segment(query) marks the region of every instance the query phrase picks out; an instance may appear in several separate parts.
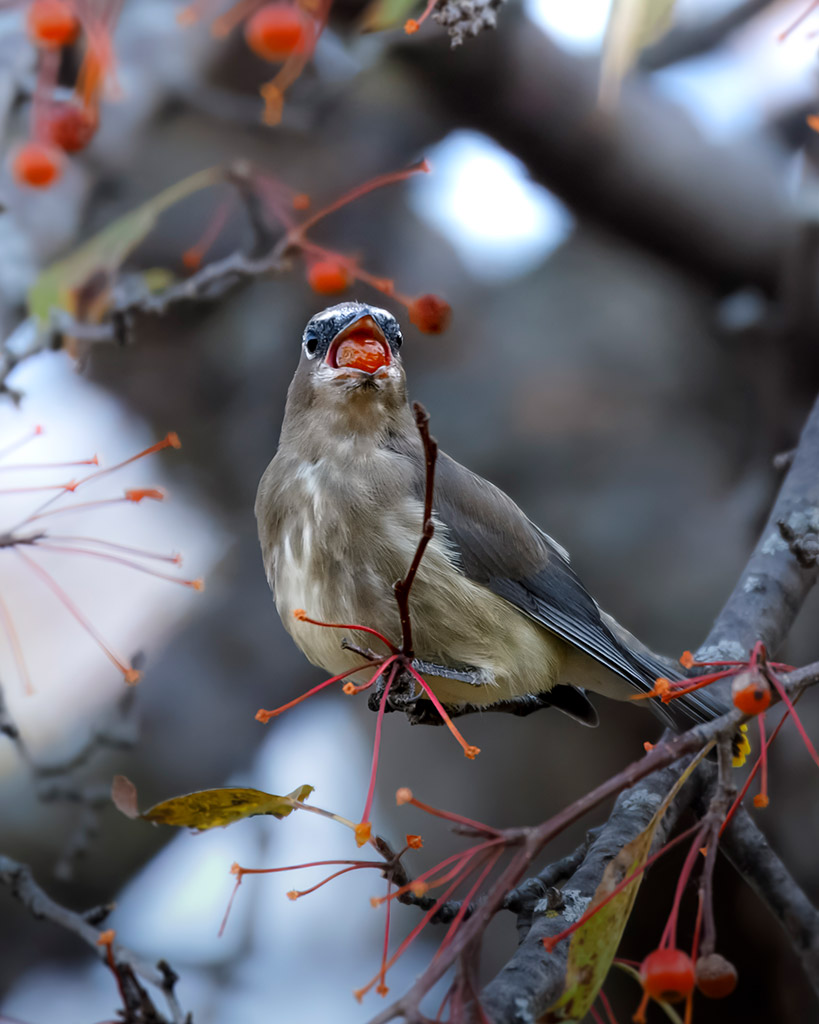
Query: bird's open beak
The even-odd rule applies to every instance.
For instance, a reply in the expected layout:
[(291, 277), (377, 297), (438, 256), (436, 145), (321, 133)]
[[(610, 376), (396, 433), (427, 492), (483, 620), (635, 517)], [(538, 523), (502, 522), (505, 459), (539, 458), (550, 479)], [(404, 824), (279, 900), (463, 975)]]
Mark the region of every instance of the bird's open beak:
[(342, 331), (334, 338), (328, 350), (325, 360), (326, 364), (335, 369), (350, 368), (372, 373), (390, 364), (392, 360), (390, 348), (383, 333), (373, 318), (367, 315), (357, 320)]

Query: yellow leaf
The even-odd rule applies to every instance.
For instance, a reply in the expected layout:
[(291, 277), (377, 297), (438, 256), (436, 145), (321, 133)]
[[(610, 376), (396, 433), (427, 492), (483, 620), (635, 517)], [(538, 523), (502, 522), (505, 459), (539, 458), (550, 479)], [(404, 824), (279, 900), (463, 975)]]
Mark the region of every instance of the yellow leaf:
[(572, 935), (568, 956), (564, 992), (547, 1014), (551, 1021), (580, 1021), (587, 1015), (605, 979), (617, 950), (643, 877), (642, 872), (606, 903), (601, 906), (622, 881), (644, 865), (649, 855), (656, 830), (668, 808), (696, 766), (712, 747), (712, 742), (687, 767), (643, 831), (623, 847), (607, 866), (592, 900), (584, 914), (589, 917)]
[(29, 290), (28, 303), (30, 313), (43, 324), (47, 323), (52, 308), (61, 308), (78, 317), (99, 321), (105, 313), (112, 283), (122, 263), (154, 227), (161, 213), (179, 201), (202, 189), (223, 181), (226, 175), (223, 168), (215, 167), (200, 171), (183, 179), (111, 223), (68, 255), (42, 272)]
[(362, 32), (377, 32), (391, 29), (403, 24), (415, 8), (423, 9), (419, 0), (372, 0), (365, 9), (361, 18), (360, 25)]
[(219, 826), (223, 827), (245, 818), (256, 815), (271, 815), (281, 819), (293, 812), (314, 791), (311, 785), (303, 785), (284, 797), (249, 788), (233, 787), (199, 791), (175, 797), (157, 804), (141, 814), (137, 810), (137, 789), (125, 776), (116, 776), (112, 788), (112, 798), (120, 811), (130, 817), (140, 817), (154, 823), (203, 830)]

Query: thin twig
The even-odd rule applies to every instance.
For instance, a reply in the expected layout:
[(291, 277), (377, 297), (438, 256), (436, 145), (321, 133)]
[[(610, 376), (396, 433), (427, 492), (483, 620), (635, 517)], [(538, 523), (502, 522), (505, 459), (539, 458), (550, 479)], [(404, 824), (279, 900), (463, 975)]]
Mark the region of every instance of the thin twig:
[(422, 441), (425, 458), (425, 491), (422, 533), (411, 564), (405, 577), (394, 584), (394, 592), (399, 611), (402, 633), (402, 652), (405, 657), (410, 659), (414, 656), (409, 601), (410, 593), (419, 567), (427, 546), (434, 535), (433, 508), (433, 496), (438, 445), (429, 432), (429, 415), (421, 403), (415, 402), (412, 406), (416, 424)]

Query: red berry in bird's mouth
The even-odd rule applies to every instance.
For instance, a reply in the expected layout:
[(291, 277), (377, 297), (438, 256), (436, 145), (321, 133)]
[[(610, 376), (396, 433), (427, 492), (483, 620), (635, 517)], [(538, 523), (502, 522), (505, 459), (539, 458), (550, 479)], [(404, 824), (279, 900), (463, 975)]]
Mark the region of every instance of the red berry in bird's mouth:
[(331, 350), (327, 360), (333, 367), (349, 367), (372, 373), (384, 366), (389, 365), (389, 353), (386, 343), (365, 328), (359, 331), (354, 331), (340, 341)]

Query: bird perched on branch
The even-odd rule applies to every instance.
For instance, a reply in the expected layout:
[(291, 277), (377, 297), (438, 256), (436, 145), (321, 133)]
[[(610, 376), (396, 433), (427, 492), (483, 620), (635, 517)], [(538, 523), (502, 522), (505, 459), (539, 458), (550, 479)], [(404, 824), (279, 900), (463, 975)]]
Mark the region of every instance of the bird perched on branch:
[[(398, 321), (384, 309), (349, 301), (315, 314), (304, 331), (300, 361), (289, 389), (279, 448), (258, 486), (256, 512), (265, 568), (283, 624), (309, 660), (335, 676), (362, 663), (361, 655), (341, 645), (345, 636), (365, 645), (372, 637), (342, 629), (322, 629), (293, 616), (299, 608), (322, 622), (366, 624), (398, 642), (402, 627), (393, 588), (412, 562), (424, 523), (425, 451), (409, 403), (400, 353), (402, 338)], [(572, 569), (566, 551), (528, 519), (505, 493), (442, 453), (438, 456), (433, 493), (434, 534), (423, 556), (409, 597), (415, 666), (451, 714), (478, 709), (506, 710), (521, 714), (551, 705), (588, 726), (599, 720), (586, 690), (621, 700), (651, 690), (657, 677), (683, 678), (679, 666), (652, 653), (596, 605)], [(723, 709), (703, 690), (666, 704), (647, 701), (667, 721), (681, 725), (713, 718)], [(420, 698), (413, 709), (420, 720), (429, 701)]]

